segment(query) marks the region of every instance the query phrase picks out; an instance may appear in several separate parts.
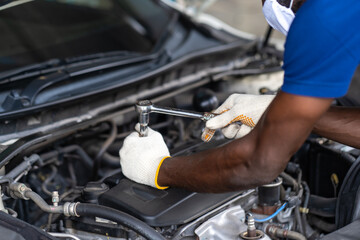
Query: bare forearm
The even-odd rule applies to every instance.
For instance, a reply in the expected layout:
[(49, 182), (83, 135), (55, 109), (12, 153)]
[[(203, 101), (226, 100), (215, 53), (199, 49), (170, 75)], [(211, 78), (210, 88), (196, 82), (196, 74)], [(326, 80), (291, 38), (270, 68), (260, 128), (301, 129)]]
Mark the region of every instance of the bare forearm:
[[(275, 99), (267, 111), (252, 132), (243, 138), (234, 141), (222, 147), (199, 153), (190, 156), (178, 157), (166, 160), (164, 162), (160, 169), (158, 181), (159, 185), (180, 187), (199, 192), (221, 192), (248, 189), (272, 181), (285, 167), (289, 159), (292, 155), (301, 145), (313, 128), (314, 124), (327, 109), (330, 104), (331, 100), (313, 99), (309, 100), (305, 98), (292, 96), (288, 94), (281, 93)], [(293, 103), (289, 108), (289, 101)]]
[(321, 117), (314, 127), (313, 132), (330, 139), (353, 147), (360, 148), (360, 108), (341, 107), (337, 107), (333, 106)]
[[(253, 170), (261, 168), (259, 165), (255, 166), (257, 161), (251, 161), (255, 149), (250, 145), (248, 139), (243, 138), (232, 142), (224, 146), (206, 151), (194, 154), (190, 156), (185, 156), (168, 159), (162, 165), (158, 181), (160, 185), (168, 185), (183, 188), (194, 191), (201, 192), (223, 192), (247, 189), (269, 182), (263, 177), (254, 177), (261, 172)], [(235, 148), (242, 148), (241, 152), (236, 151)]]

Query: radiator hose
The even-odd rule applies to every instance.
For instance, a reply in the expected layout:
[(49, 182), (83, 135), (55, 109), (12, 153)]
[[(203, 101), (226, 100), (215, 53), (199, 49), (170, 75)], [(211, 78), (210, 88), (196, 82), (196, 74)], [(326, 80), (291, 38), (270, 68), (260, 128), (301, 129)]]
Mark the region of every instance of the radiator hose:
[(150, 240), (165, 240), (165, 238), (159, 233), (145, 223), (132, 216), (120, 211), (107, 207), (94, 204), (89, 204), (79, 203), (76, 207), (76, 212), (79, 216), (94, 217), (98, 217), (106, 219), (111, 221), (116, 222), (136, 232), (142, 236)]
[(144, 237), (150, 240), (166, 240), (162, 235), (145, 223), (134, 217), (125, 213), (112, 208), (107, 207), (94, 204), (74, 203), (67, 202), (62, 205), (50, 205), (40, 196), (25, 185), (20, 183), (15, 183), (9, 186), (9, 194), (15, 198), (19, 198), (27, 200), (30, 199), (45, 212), (51, 213), (64, 214), (65, 216), (90, 217), (98, 217), (106, 219), (117, 223), (134, 231)]

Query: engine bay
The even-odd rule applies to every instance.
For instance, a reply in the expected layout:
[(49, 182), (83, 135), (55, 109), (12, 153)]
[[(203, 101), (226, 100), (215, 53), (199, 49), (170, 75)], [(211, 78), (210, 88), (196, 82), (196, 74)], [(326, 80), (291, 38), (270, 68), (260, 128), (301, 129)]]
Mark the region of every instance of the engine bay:
[[(217, 194), (197, 193), (175, 188), (159, 190), (130, 181), (122, 174), (119, 161), (118, 152), (125, 137), (132, 132), (139, 116), (135, 111), (122, 115), (47, 141), (33, 141), (24, 152), (6, 165), (6, 174), (1, 178), (3, 186), (3, 210), (17, 218), (41, 229), (53, 236), (62, 239), (224, 239), (317, 239), (356, 219), (359, 207), (355, 200), (354, 190), (346, 192), (342, 186), (358, 180), (351, 169), (358, 163), (359, 150), (355, 149), (315, 136), (310, 136), (296, 155), (290, 161), (285, 171), (273, 183), (245, 191)], [(151, 114), (149, 126), (162, 133), (172, 156), (185, 155), (220, 146), (230, 142), (218, 131), (208, 144), (200, 140), (204, 121), (158, 114)], [(226, 98), (228, 83), (208, 85), (158, 102), (158, 104), (185, 109), (201, 111), (210, 111)], [(122, 213), (148, 227), (141, 230), (126, 223), (124, 219), (116, 221), (110, 216), (89, 214), (91, 206), (100, 206), (108, 210)], [(4, 146), (3, 155), (17, 147), (13, 145)], [(146, 236), (146, 230), (155, 233), (155, 237), (150, 234)], [(341, 201), (346, 202), (347, 207), (339, 205)], [(349, 194), (353, 194), (354, 199), (349, 198)], [(85, 211), (83, 215), (76, 211)]]
[[(9, 240), (30, 239), (118, 240), (167, 239), (181, 240), (300, 239), (355, 239), (360, 233), (360, 150), (311, 134), (289, 161), (284, 172), (267, 184), (253, 189), (218, 194), (194, 192), (172, 187), (164, 190), (155, 189), (132, 181), (125, 177), (120, 166), (119, 152), (126, 137), (133, 132), (136, 124), (141, 121), (136, 106), (137, 101), (148, 100), (160, 107), (182, 109), (188, 112), (211, 113), (233, 93), (256, 94), (276, 94), (283, 83), (283, 50), (271, 38), (270, 26), (263, 37), (256, 38), (234, 29), (212, 17), (189, 15), (172, 1), (149, 0), (145, 1), (122, 0), (118, 1), (19, 1), (19, 5), (7, 0), (1, 4), (2, 52), (0, 82), (0, 238)], [(161, 134), (172, 156), (184, 156), (222, 146), (231, 142), (217, 130), (209, 143), (201, 140), (205, 125), (203, 120), (162, 114), (154, 111), (144, 123)], [(350, 90), (354, 97), (335, 100), (334, 105), (352, 106), (359, 97), (358, 90)], [(354, 77), (360, 79), (359, 70)]]

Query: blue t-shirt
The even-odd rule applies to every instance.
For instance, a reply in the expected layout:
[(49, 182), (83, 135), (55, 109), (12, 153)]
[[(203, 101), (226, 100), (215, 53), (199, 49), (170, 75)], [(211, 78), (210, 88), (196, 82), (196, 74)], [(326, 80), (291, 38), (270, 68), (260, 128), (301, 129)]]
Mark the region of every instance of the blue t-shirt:
[(298, 95), (329, 98), (341, 97), (346, 94), (353, 75), (360, 62), (360, 0), (307, 0), (297, 13), (295, 18), (289, 31), (285, 46), (284, 60), (284, 64), (283, 68), (285, 72), (284, 83), (282, 87), (282, 91)]

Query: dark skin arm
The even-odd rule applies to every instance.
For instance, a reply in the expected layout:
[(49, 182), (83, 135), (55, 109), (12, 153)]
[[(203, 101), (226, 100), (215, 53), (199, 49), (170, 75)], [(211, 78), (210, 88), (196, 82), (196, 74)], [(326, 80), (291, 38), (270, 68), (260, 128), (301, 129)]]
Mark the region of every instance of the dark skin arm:
[(330, 139), (356, 148), (360, 148), (360, 108), (343, 107), (339, 107), (333, 106), (318, 120), (314, 127), (313, 132)]
[(290, 158), (298, 149), (303, 143), (313, 128), (314, 125), (327, 110), (333, 99), (324, 99), (298, 96), (281, 92), (276, 97), (251, 133), (244, 137), (233, 141), (225, 146), (191, 155), (172, 158), (165, 160), (160, 169), (158, 180), (159, 185), (185, 188), (192, 191), (203, 192), (223, 192), (247, 189), (271, 182), (283, 171)]

